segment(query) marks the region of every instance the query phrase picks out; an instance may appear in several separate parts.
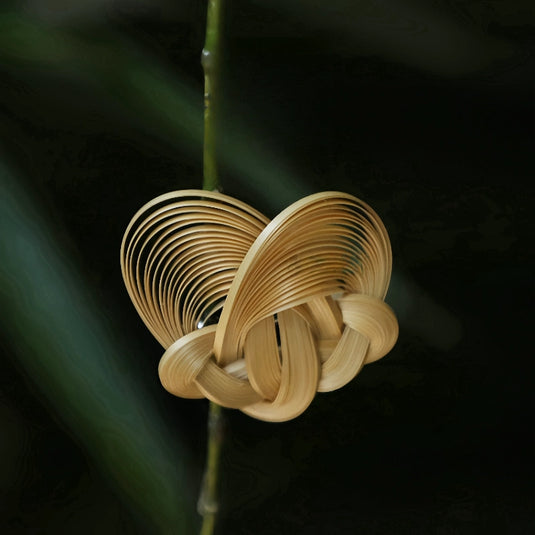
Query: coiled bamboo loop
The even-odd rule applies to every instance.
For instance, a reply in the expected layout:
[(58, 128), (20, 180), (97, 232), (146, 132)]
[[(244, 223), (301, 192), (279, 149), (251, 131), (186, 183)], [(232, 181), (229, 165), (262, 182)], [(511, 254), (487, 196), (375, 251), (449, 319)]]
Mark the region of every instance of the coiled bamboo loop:
[(165, 194), (148, 203), (134, 216), (125, 233), (121, 249), (121, 267), (127, 290), (141, 318), (166, 350), (159, 364), (159, 375), (164, 388), (175, 395), (188, 398), (207, 398), (223, 406), (240, 409), (251, 416), (268, 421), (283, 421), (296, 417), (308, 407), (317, 392), (335, 390), (353, 379), (364, 364), (377, 360), (390, 351), (399, 335), (395, 314), (384, 301), (390, 278), (392, 258), (389, 238), (382, 222), (370, 207), (353, 196), (338, 192), (325, 192), (312, 195), (291, 205), (271, 221), (244, 203), (220, 193), (194, 190), (186, 190)]

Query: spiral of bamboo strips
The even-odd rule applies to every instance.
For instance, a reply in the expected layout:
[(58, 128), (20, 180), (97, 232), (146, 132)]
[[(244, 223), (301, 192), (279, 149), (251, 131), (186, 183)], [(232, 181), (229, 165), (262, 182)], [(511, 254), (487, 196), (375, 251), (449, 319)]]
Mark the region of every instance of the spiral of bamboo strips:
[(381, 358), (392, 349), (398, 337), (398, 325), (394, 312), (384, 301), (390, 280), (392, 260), (390, 242), (384, 224), (369, 206), (351, 195), (339, 192), (321, 192), (297, 201), (271, 220), (246, 204), (221, 193), (196, 190), (184, 190), (165, 194), (149, 202), (136, 213), (125, 232), (121, 248), (121, 268), (127, 290), (142, 320), (165, 349), (159, 365), (159, 375), (164, 388), (175, 395), (187, 398), (207, 398), (225, 407), (236, 408), (253, 417), (268, 421), (285, 421), (296, 417), (308, 407), (316, 393), (335, 390), (350, 382), (365, 364)]

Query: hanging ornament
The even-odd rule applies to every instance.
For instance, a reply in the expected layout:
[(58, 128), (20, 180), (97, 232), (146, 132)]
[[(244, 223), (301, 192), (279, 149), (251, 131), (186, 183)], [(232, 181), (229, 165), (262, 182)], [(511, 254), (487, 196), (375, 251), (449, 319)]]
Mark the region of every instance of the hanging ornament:
[(338, 192), (322, 192), (300, 199), (271, 220), (248, 205), (221, 193), (198, 190), (185, 190), (168, 193), (152, 200), (136, 213), (125, 232), (121, 249), (121, 268), (127, 290), (141, 318), (165, 350), (159, 365), (159, 375), (164, 388), (174, 395), (186, 398), (206, 398), (225, 407), (236, 408), (253, 417), (268, 421), (285, 421), (297, 417), (310, 405), (316, 393), (336, 390), (353, 379), (364, 365), (382, 357), (392, 349), (398, 337), (398, 323), (392, 310), (384, 301), (390, 280), (392, 260), (390, 242), (384, 224), (369, 206), (351, 195)]

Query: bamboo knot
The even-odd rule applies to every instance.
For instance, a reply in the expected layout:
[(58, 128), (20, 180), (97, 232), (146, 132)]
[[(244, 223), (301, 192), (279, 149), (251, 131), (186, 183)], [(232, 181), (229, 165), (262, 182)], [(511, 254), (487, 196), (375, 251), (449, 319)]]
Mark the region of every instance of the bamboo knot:
[(205, 73), (208, 74), (212, 72), (215, 63), (214, 58), (214, 52), (203, 48), (201, 55), (201, 64)]
[(165, 194), (148, 203), (134, 216), (125, 233), (121, 249), (121, 264), (123, 277), (131, 299), (144, 322), (165, 349), (159, 365), (160, 381), (171, 394), (188, 398), (207, 398), (225, 407), (237, 408), (253, 417), (268, 421), (284, 421), (296, 417), (308, 407), (317, 392), (336, 390), (351, 381), (365, 364), (381, 358), (391, 350), (398, 337), (398, 323), (392, 310), (384, 301), (390, 278), (392, 261), (389, 237), (380, 219), (370, 207), (353, 196), (338, 192), (324, 192), (309, 196), (291, 205), (271, 221), (248, 205), (218, 192), (186, 190)]

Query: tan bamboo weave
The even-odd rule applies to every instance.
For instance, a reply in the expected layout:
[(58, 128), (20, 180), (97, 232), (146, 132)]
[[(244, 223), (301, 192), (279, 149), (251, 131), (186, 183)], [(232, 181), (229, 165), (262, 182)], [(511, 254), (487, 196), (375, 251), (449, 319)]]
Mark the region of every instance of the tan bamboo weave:
[(308, 407), (316, 393), (338, 389), (353, 379), (364, 364), (377, 360), (389, 352), (397, 340), (398, 326), (394, 313), (384, 301), (390, 278), (392, 258), (389, 238), (382, 222), (369, 206), (351, 195), (338, 192), (323, 192), (309, 196), (291, 205), (271, 221), (248, 205), (221, 193), (196, 190), (170, 192), (153, 200), (136, 212), (125, 233), (121, 249), (121, 267), (127, 290), (144, 323), (166, 350), (159, 364), (159, 376), (164, 387), (172, 394), (187, 398), (207, 398), (225, 407), (236, 408), (255, 418), (268, 421), (285, 421), (296, 417)]

